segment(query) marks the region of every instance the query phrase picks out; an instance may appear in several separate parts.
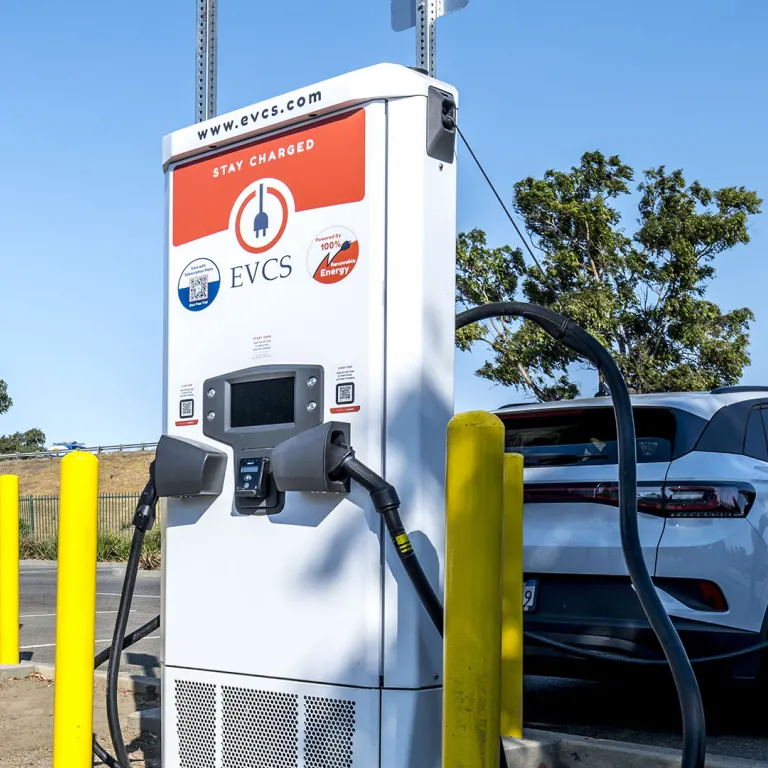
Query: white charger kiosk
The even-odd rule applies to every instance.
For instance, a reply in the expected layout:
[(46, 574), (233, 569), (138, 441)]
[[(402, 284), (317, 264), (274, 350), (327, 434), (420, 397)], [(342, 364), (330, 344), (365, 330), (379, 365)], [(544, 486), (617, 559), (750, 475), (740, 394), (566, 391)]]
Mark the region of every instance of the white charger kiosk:
[(307, 87), (169, 134), (162, 145), (167, 194), (167, 246), (165, 300), (164, 433), (209, 444), (228, 456), (222, 495), (168, 499), (163, 527), (163, 766), (172, 768), (439, 768), (442, 643), (414, 592), (365, 490), (353, 484), (347, 493), (279, 493), (268, 485), (269, 453), (277, 441), (323, 421), (346, 422), (359, 458), (397, 487), (410, 539), (435, 589), (441, 593), (444, 534), (445, 429), (453, 412), (456, 189), (455, 89), (404, 66), (378, 65)]

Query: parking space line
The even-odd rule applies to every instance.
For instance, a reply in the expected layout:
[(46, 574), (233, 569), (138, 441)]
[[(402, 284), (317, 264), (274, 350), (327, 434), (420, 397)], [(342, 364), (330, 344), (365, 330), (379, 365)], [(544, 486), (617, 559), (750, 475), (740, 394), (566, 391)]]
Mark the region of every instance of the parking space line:
[[(45, 614), (38, 614), (20, 615), (19, 617), (20, 619), (29, 618), (33, 618), (54, 617), (58, 614), (55, 613), (49, 613)], [(103, 611), (96, 611), (95, 615), (111, 614), (115, 614), (119, 611), (115, 610), (105, 610)], [(131, 609), (131, 612), (135, 611), (135, 609)]]
[[(161, 599), (161, 595), (154, 595), (134, 594), (133, 597), (136, 598), (140, 598)], [(97, 596), (114, 596), (121, 597), (121, 593), (106, 592), (96, 592)]]
[[(56, 643), (52, 643), (48, 644), (44, 644), (23, 646), (19, 646), (19, 650), (24, 650), (39, 649), (44, 648), (55, 647)], [(94, 643), (105, 644), (103, 643), (111, 644), (112, 640), (111, 638), (107, 639), (96, 639)], [(143, 640), (154, 640), (161, 639), (161, 636), (151, 636), (147, 637), (141, 639)]]

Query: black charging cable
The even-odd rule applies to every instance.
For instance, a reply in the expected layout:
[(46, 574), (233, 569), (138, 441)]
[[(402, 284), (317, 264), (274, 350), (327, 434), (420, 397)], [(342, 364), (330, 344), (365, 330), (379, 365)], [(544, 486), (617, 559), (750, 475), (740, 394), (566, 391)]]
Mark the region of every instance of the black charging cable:
[(399, 514), (400, 500), (394, 487), (355, 457), (354, 451), (350, 446), (332, 445), (329, 448), (329, 479), (335, 480), (349, 477), (357, 482), (369, 492), (374, 507), (382, 518), (401, 562), (418, 596), (431, 620), (441, 637), (444, 629), (444, 608), (426, 576), (414, 551)]
[[(525, 631), (524, 636), (536, 643), (557, 650), (585, 658), (609, 662), (625, 663), (648, 666), (668, 665), (666, 659), (650, 659), (634, 656), (629, 656), (616, 653), (597, 651), (583, 648), (567, 643), (555, 640), (539, 633)], [(768, 648), (768, 641), (764, 641), (746, 648), (709, 656), (689, 658), (690, 664), (710, 664), (752, 655)]]
[[(158, 615), (137, 629), (125, 636), (122, 647), (123, 651), (148, 636), (159, 628), (161, 617)], [(93, 752), (100, 761), (112, 768), (120, 768), (114, 757), (106, 751), (102, 745), (97, 741), (94, 733), (93, 742)], [(112, 649), (109, 647), (97, 654), (94, 660), (94, 671), (102, 665), (110, 659)]]
[(596, 366), (601, 372), (610, 391), (617, 427), (620, 525), (622, 548), (628, 572), (643, 609), (660, 643), (673, 677), (679, 698), (683, 727), (683, 750), (681, 768), (704, 768), (706, 749), (705, 713), (696, 676), (681, 640), (657, 593), (644, 559), (638, 528), (636, 442), (632, 407), (624, 377), (610, 353), (592, 336), (579, 326), (553, 310), (533, 304), (514, 302), (496, 302), (468, 309), (456, 315), (456, 330), (495, 317), (518, 317), (531, 320), (554, 338)]
[[(399, 513), (400, 501), (396, 489), (389, 483), (355, 457), (354, 450), (349, 446), (338, 444), (330, 444), (326, 457), (328, 475), (331, 480), (353, 479), (368, 491), (375, 509), (382, 518), (398, 556), (419, 599), (441, 638), (444, 636), (444, 608), (427, 577), (414, 550)], [(507, 766), (503, 738), (500, 742), (500, 766)]]
[(108, 659), (106, 702), (108, 724), (115, 755), (111, 757), (94, 738), (93, 751), (100, 760), (112, 768), (130, 768), (130, 761), (122, 734), (119, 717), (117, 696), (121, 651), (127, 646), (126, 641), (136, 642), (160, 625), (158, 616), (127, 637), (126, 632), (140, 560), (145, 533), (153, 527), (156, 514), (157, 497), (154, 478), (155, 461), (149, 467), (149, 479), (139, 499), (133, 520), (134, 530), (111, 646), (107, 655), (104, 651), (96, 657), (94, 667), (98, 666)]

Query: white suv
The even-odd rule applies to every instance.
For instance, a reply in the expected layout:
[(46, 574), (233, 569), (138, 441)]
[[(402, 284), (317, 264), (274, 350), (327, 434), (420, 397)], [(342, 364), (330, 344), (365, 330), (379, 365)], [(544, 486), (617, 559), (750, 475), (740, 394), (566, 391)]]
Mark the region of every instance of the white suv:
[[(767, 640), (768, 621), (768, 387), (724, 387), (708, 393), (679, 393), (632, 396), (637, 440), (639, 529), (646, 562), (664, 606), (674, 621), (691, 658), (733, 652)], [(506, 406), (496, 412), (506, 425), (506, 449), (525, 456), (524, 567), (525, 630), (582, 648), (650, 659), (663, 658), (631, 585), (622, 553), (617, 502), (617, 456), (614, 414), (608, 397)], [(528, 674), (591, 676), (617, 673), (617, 663), (590, 662), (526, 639), (525, 663)], [(735, 678), (756, 679), (767, 654), (756, 653), (708, 666)]]

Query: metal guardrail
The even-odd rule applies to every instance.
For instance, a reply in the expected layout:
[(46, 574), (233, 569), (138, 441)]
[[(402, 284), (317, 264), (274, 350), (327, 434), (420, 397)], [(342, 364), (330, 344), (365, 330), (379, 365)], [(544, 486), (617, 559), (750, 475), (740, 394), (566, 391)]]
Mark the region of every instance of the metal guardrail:
[(155, 450), (157, 446), (157, 442), (145, 442), (147, 443), (126, 444), (107, 446), (84, 447), (76, 449), (46, 450), (38, 452), (0, 454), (0, 460), (26, 459), (37, 458), (59, 458), (75, 450), (88, 452), (96, 454), (118, 452), (126, 452)]

